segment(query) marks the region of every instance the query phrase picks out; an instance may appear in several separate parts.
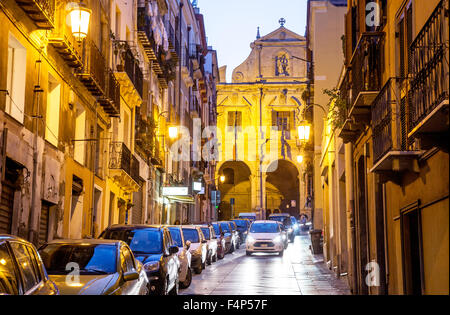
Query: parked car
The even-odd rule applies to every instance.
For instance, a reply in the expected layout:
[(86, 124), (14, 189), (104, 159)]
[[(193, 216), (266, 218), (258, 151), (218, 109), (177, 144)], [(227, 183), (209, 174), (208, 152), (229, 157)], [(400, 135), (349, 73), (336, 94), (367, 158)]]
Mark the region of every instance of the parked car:
[(239, 234), (241, 244), (244, 243), (247, 235), (248, 230), (250, 226), (251, 222), (249, 219), (233, 219), (232, 221), (237, 225), (237, 229)]
[(59, 291), (54, 282), (49, 278), (43, 262), (34, 245), (27, 241), (15, 236), (10, 235), (0, 234), (0, 295), (58, 295)]
[(199, 274), (206, 268), (207, 250), (207, 243), (201, 230), (198, 226), (187, 225), (183, 225), (182, 228), (183, 235), (185, 240), (191, 242), (189, 250), (192, 256), (191, 261), (191, 265), (195, 273)]
[(293, 227), (293, 223), (292, 223), (290, 214), (284, 213), (276, 213), (278, 214), (273, 214), (269, 216), (269, 220), (274, 220), (282, 223), (286, 228), (288, 238), (290, 242), (294, 242), (295, 235)]
[(226, 246), (226, 253), (233, 253), (236, 248), (236, 239), (235, 235), (232, 231), (230, 223), (227, 221), (220, 221), (218, 223), (222, 232), (224, 233), (225, 242)]
[(288, 247), (289, 241), (287, 235), (287, 230), (285, 226), (280, 222), (276, 221), (279, 225), (282, 232), (282, 236), (284, 243), (284, 249), (287, 249)]
[(54, 240), (42, 246), (39, 250), (45, 266), (50, 277), (56, 284), (62, 295), (148, 295), (148, 279), (140, 262), (136, 260), (128, 245), (122, 241), (108, 240), (87, 239), (85, 240)]
[(192, 256), (189, 250), (191, 243), (190, 241), (185, 241), (182, 231), (181, 226), (177, 225), (178, 226), (173, 225), (171, 226), (165, 226), (168, 228), (174, 243), (179, 249), (178, 253), (177, 253), (180, 264), (180, 268), (179, 279), (180, 287), (185, 288), (189, 287), (191, 283), (192, 279), (191, 260)]
[(272, 220), (262, 220), (258, 221), (255, 221), (251, 224), (247, 238), (246, 243), (246, 255), (249, 256), (253, 253), (259, 252), (270, 253), (277, 253), (281, 256), (283, 256), (285, 247), (283, 237), (283, 232), (279, 223)]
[(220, 227), (218, 223), (212, 223), (211, 226), (213, 227), (217, 241), (217, 258), (219, 259), (223, 259), (226, 253), (226, 242), (225, 237), (223, 232), (222, 234)]
[(235, 238), (235, 248), (238, 249), (240, 248), (241, 241), (238, 229), (236, 223), (233, 221), (228, 221), (231, 227), (232, 233), (234, 234)]
[(248, 219), (252, 222), (256, 220), (256, 213), (239, 213), (239, 214), (238, 218), (243, 219)]
[(143, 268), (150, 282), (149, 286), (151, 294), (164, 295), (177, 295), (179, 284), (179, 273), (180, 263), (177, 254), (179, 250), (173, 241), (168, 229), (158, 225), (113, 225), (105, 230), (100, 236), (101, 238), (115, 240), (121, 240), (127, 243), (130, 247), (137, 259), (143, 264)]
[(218, 253), (218, 241), (215, 234), (213, 227), (209, 225), (200, 225), (200, 227), (207, 242), (207, 259), (206, 261), (209, 266), (212, 262), (216, 262), (218, 258), (217, 259)]
[(300, 225), (296, 218), (293, 216), (289, 217), (291, 218), (292, 226), (294, 231), (294, 235), (300, 235)]

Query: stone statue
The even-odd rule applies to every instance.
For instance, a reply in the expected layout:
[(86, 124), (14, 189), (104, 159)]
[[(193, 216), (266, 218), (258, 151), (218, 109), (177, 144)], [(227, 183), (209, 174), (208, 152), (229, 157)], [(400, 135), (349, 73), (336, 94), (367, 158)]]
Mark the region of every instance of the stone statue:
[(279, 76), (289, 76), (288, 69), (288, 59), (286, 55), (284, 54), (276, 58), (276, 75)]

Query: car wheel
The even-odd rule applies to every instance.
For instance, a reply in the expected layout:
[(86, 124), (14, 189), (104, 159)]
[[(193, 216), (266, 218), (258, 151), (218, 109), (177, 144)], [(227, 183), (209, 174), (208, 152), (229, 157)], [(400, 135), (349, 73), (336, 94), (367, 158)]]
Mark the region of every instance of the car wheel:
[(213, 257), (212, 261), (215, 262), (217, 262), (217, 251)]
[(209, 266), (210, 265), (212, 264), (212, 255), (211, 251), (207, 257), (206, 262)]
[(202, 262), (201, 267), (202, 269), (206, 269), (206, 259), (205, 262)]
[(251, 252), (247, 251), (246, 252), (246, 256), (251, 256)]
[(229, 251), (231, 253), (233, 253), (235, 249), (234, 244), (232, 244)]
[(284, 250), (283, 250), (279, 252), (279, 256), (281, 256), (281, 258), (284, 254)]
[(237, 242), (236, 247), (236, 249), (239, 249), (240, 247), (240, 242)]
[(185, 281), (180, 283), (180, 287), (184, 289), (189, 287), (191, 283), (192, 279), (192, 273), (191, 268), (188, 267), (188, 268)]
[(220, 260), (224, 258), (225, 254), (224, 255), (224, 250), (222, 250), (220, 255), (218, 255), (218, 259), (220, 259)]
[(203, 269), (201, 264), (200, 266), (195, 268), (194, 270), (196, 274), (201, 274)]
[(179, 287), (179, 281), (180, 280), (176, 279), (175, 284), (171, 291), (170, 290), (169, 295), (178, 295)]

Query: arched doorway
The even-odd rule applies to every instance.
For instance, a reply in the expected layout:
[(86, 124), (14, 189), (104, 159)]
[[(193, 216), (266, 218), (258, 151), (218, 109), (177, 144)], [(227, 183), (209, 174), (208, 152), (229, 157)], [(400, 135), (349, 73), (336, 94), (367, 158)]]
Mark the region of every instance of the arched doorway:
[(278, 167), (269, 166), (268, 170), (273, 170), (272, 172), (268, 172), (267, 174), (265, 186), (266, 209), (273, 213), (277, 210), (281, 213), (290, 213), (291, 215), (298, 216), (299, 212), (299, 172), (294, 164), (285, 160), (279, 160), (273, 163), (278, 163)]
[(219, 209), (219, 220), (226, 220), (231, 219), (236, 216), (241, 212), (251, 212), (251, 183), (250, 179), (251, 173), (250, 169), (243, 161), (229, 161), (231, 162), (226, 162), (220, 167), (218, 176), (224, 176), (225, 180), (223, 183), (219, 180), (219, 189), (221, 193), (221, 203)]

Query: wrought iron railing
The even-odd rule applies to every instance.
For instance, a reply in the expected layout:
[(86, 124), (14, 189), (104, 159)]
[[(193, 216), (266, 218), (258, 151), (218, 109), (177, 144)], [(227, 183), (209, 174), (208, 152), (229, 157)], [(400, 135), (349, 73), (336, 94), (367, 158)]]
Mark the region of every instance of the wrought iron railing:
[(449, 98), (449, 50), (448, 46), (449, 40), (449, 19), (448, 15), (449, 5), (449, 0), (441, 0), (436, 8), (412, 44), (410, 48), (412, 63), (411, 99), (409, 103), (409, 113), (410, 131), (414, 128), (444, 100)]
[(379, 91), (381, 87), (382, 71), (382, 43), (384, 33), (378, 32), (372, 32), (370, 33), (363, 33), (360, 38), (356, 47), (350, 63), (351, 63), (352, 81), (352, 93), (351, 104), (355, 101), (360, 92), (375, 91)]
[(89, 40), (85, 40), (82, 47), (83, 54), (82, 58), (83, 62), (83, 66), (79, 74), (85, 78), (94, 80), (96, 85), (100, 88), (101, 92), (104, 93), (106, 92), (106, 61), (104, 57), (100, 51), (93, 42)]
[(396, 112), (395, 106), (396, 106), (395, 98), (393, 94), (393, 90), (394, 86), (393, 81), (391, 78), (384, 86), (372, 104), (372, 108), (371, 112), (372, 118), (371, 122), (373, 131), (373, 143), (374, 161), (376, 162), (394, 147), (392, 124), (393, 126), (393, 116)]
[(53, 28), (55, 19), (55, 0), (15, 0), (36, 24), (39, 28), (49, 29)]
[(131, 156), (132, 156), (131, 152), (126, 145), (122, 142), (112, 142), (110, 145), (110, 152), (109, 167), (110, 169), (121, 170), (125, 171), (129, 175), (131, 176)]
[(130, 175), (134, 181), (139, 184), (140, 182), (140, 176), (139, 174), (140, 170), (140, 166), (139, 161), (133, 154), (131, 160)]
[(136, 59), (130, 47), (127, 42), (117, 41), (116, 44), (117, 47), (122, 50), (121, 56), (122, 62), (116, 65), (117, 71), (126, 73), (141, 97), (143, 96), (143, 75), (142, 71), (139, 66), (139, 60)]

